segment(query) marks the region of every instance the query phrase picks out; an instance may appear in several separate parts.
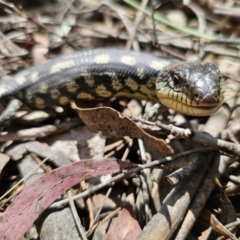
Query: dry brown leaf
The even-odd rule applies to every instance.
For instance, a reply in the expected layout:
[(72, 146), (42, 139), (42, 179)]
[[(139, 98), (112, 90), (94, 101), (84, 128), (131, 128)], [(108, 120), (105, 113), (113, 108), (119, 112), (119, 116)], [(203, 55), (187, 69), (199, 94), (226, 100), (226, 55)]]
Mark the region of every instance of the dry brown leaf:
[(86, 109), (78, 108), (76, 106), (72, 106), (77, 109), (79, 115), (82, 120), (91, 131), (96, 132), (101, 132), (102, 135), (106, 137), (119, 138), (119, 137), (128, 136), (141, 139), (151, 146), (158, 149), (162, 153), (165, 155), (169, 155), (173, 153), (171, 148), (163, 139), (159, 139), (150, 135), (137, 126), (134, 122), (117, 111), (109, 107), (90, 108)]

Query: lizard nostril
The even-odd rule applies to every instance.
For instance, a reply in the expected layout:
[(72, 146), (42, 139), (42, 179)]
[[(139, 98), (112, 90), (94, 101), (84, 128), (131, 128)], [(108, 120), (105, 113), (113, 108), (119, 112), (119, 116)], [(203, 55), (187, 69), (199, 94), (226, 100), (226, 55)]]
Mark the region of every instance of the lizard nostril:
[(197, 93), (195, 93), (194, 97), (197, 101), (199, 98), (199, 94)]
[(194, 100), (198, 101), (198, 102), (202, 100), (203, 99), (205, 94), (204, 93), (204, 92), (199, 89), (195, 89), (193, 93)]

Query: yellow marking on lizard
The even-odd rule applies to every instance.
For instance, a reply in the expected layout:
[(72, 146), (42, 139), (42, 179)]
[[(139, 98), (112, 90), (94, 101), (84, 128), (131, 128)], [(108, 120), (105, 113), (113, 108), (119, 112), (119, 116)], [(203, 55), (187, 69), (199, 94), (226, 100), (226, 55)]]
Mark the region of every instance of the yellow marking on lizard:
[(25, 97), (28, 102), (28, 103), (32, 103), (32, 102), (33, 98), (32, 100), (33, 96), (32, 92), (28, 89), (26, 89), (25, 96)]
[(112, 92), (108, 91), (104, 85), (99, 85), (95, 90), (98, 96), (102, 97), (107, 98), (112, 96)]
[(35, 99), (35, 103), (38, 108), (45, 108), (45, 103), (44, 99), (38, 97), (36, 98)]
[(117, 72), (112, 71), (109, 71), (104, 73), (105, 74), (111, 78), (111, 82), (112, 88), (116, 91), (118, 91), (123, 88), (123, 86), (116, 73)]
[(91, 94), (83, 92), (82, 92), (77, 95), (77, 99), (91, 100), (95, 99)]
[(25, 83), (27, 80), (24, 76), (19, 76), (18, 78), (17, 76), (16, 82), (21, 85)]
[(151, 61), (149, 66), (154, 69), (158, 71), (162, 70), (162, 69), (168, 65), (169, 65), (169, 61), (163, 59), (160, 61), (153, 60), (152, 63)]
[(132, 93), (128, 93), (124, 91), (125, 92), (118, 92), (115, 94), (113, 95), (116, 97), (121, 97), (134, 98), (144, 100), (146, 99), (146, 96), (145, 95), (138, 92)]
[(51, 89), (50, 92), (51, 98), (54, 99), (58, 99), (61, 94), (59, 90), (57, 89)]
[(145, 85), (149, 88), (153, 88), (154, 85), (155, 87), (156, 83), (156, 77), (152, 77), (150, 78), (149, 78)]
[(144, 72), (144, 68), (137, 68), (137, 77), (138, 75), (139, 79), (143, 79), (145, 76)]
[(30, 78), (33, 83), (37, 81), (38, 81), (39, 77), (39, 73), (38, 72), (35, 72), (31, 73), (31, 74)]
[(97, 55), (94, 60), (95, 63), (100, 64), (106, 64), (110, 62), (110, 55), (106, 54), (100, 54), (102, 55)]
[(71, 93), (77, 93), (75, 92), (79, 89), (79, 85), (73, 80), (69, 79), (66, 83), (67, 91)]
[(95, 82), (95, 81), (91, 74), (86, 71), (84, 71), (80, 74), (84, 77), (85, 82), (88, 86), (93, 87), (93, 86)]
[(135, 80), (131, 78), (129, 78), (125, 79), (125, 81), (126, 86), (128, 86), (132, 91), (136, 91), (138, 89), (138, 85), (136, 81)]
[(69, 103), (69, 98), (65, 96), (61, 96), (59, 99), (59, 103), (62, 105), (65, 105)]
[(111, 83), (112, 87), (115, 91), (118, 91), (123, 88), (123, 85), (122, 85), (120, 80), (118, 79), (112, 79)]
[(48, 84), (44, 82), (40, 85), (39, 90), (41, 93), (47, 93), (48, 91)]
[(135, 57), (126, 55), (127, 56), (122, 56), (120, 60), (122, 63), (129, 65), (131, 65), (131, 66), (136, 64), (136, 58)]
[(147, 99), (152, 100), (157, 100), (157, 97), (155, 92), (150, 90), (149, 89), (149, 88), (144, 85), (141, 85), (139, 92), (143, 93), (146, 97), (145, 98), (147, 97)]
[(65, 61), (56, 63), (51, 67), (50, 72), (51, 74), (59, 72), (62, 70), (72, 67), (76, 65), (74, 61), (72, 60), (67, 60)]

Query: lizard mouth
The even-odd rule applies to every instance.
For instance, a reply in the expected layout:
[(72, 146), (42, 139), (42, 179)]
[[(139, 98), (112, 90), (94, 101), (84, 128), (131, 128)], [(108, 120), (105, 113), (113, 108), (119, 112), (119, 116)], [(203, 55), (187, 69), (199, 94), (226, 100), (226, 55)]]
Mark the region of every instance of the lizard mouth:
[(177, 100), (170, 98), (161, 98), (161, 103), (167, 107), (175, 110), (178, 112), (188, 115), (195, 116), (208, 116), (214, 113), (219, 109), (222, 104), (222, 102), (218, 102), (214, 104), (208, 104), (208, 106), (204, 105), (189, 105)]

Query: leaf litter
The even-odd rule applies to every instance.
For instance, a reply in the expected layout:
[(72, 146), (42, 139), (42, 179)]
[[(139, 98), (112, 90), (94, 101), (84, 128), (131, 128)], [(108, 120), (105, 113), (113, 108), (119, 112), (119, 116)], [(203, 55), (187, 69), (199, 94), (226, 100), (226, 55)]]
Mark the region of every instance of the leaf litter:
[[(1, 27), (0, 72), (2, 77), (61, 54), (67, 54), (79, 49), (111, 46), (152, 52), (160, 56), (168, 56), (186, 60), (198, 60), (208, 61), (217, 64), (227, 80), (225, 99), (229, 110), (223, 107), (218, 113), (208, 119), (191, 119), (170, 111), (170, 115), (163, 115), (160, 119), (163, 123), (173, 124), (186, 130), (190, 127), (192, 135), (184, 140), (174, 135), (169, 141), (170, 145), (166, 145), (168, 131), (152, 131), (157, 126), (149, 125), (142, 128), (129, 118), (121, 115), (122, 107), (117, 106), (118, 111), (105, 108), (81, 110), (80, 115), (88, 127), (95, 132), (99, 132), (107, 138), (103, 141), (98, 139), (93, 141), (78, 128), (80, 122), (71, 122), (72, 115), (58, 115), (46, 112), (41, 116), (28, 120), (22, 117), (10, 125), (6, 133), (1, 135), (2, 151), (12, 157), (10, 161), (6, 158), (1, 176), (1, 193), (6, 192), (8, 186), (14, 185), (22, 177), (19, 162), (28, 160), (41, 162), (44, 157), (56, 154), (55, 158), (49, 160), (42, 164), (44, 171), (48, 173), (26, 187), (20, 185), (19, 190), (23, 188), (22, 192), (15, 198), (17, 190), (2, 200), (1, 233), (13, 239), (20, 237), (31, 227), (42, 211), (59, 202), (52, 203), (58, 198), (65, 198), (65, 193), (70, 187), (74, 193), (82, 190), (84, 181), (78, 187), (74, 186), (84, 179), (121, 170), (113, 161), (114, 168), (99, 169), (108, 154), (118, 159), (140, 163), (145, 160), (140, 153), (144, 153), (148, 161), (161, 158), (163, 154), (167, 155), (168, 164), (157, 166), (145, 173), (147, 186), (140, 175), (136, 174), (109, 187), (108, 199), (115, 199), (116, 209), (104, 204), (99, 214), (95, 214), (95, 205), (90, 201), (86, 203), (82, 200), (75, 200), (76, 206), (81, 215), (86, 211), (90, 214), (81, 218), (83, 228), (88, 229), (90, 222), (104, 223), (109, 227), (110, 219), (118, 219), (112, 229), (107, 227), (102, 232), (102, 240), (116, 231), (116, 236), (135, 239), (168, 239), (185, 239), (189, 236), (209, 234), (213, 237), (224, 235), (232, 239), (239, 236), (238, 222), (237, 218), (239, 211), (235, 202), (239, 202), (238, 162), (239, 122), (238, 100), (237, 95), (239, 91), (239, 27), (236, 23), (238, 3), (220, 1), (196, 1), (184, 6), (175, 1), (162, 6), (154, 13), (156, 27), (155, 34), (160, 45), (152, 47), (153, 23), (151, 17), (151, 9), (145, 4), (145, 16), (140, 10), (139, 2), (127, 0), (128, 4), (117, 4), (110, 0), (101, 5), (98, 1), (86, 1), (58, 2), (54, 5), (42, 1), (40, 5), (28, 9), (28, 4), (22, 2), (24, 7), (1, 1), (1, 10), (6, 13), (0, 17)], [(203, 156), (201, 151), (193, 160), (203, 162), (200, 173), (191, 173), (192, 169), (184, 168), (187, 160), (192, 160), (183, 155), (179, 159), (174, 158), (175, 154), (191, 150), (195, 151), (203, 145), (214, 147), (212, 164), (205, 166), (211, 156), (206, 150)], [(221, 180), (223, 192), (226, 185), (227, 194), (222, 204), (216, 190), (212, 191), (221, 175), (228, 176)], [(204, 130), (216, 138), (207, 139), (206, 134), (197, 145), (198, 132), (194, 137), (194, 131)], [(168, 179), (173, 176), (179, 181), (173, 187), (165, 181), (166, 174)], [(93, 187), (93, 182), (102, 184), (99, 178), (85, 182), (87, 189)], [(147, 144), (137, 146), (135, 137), (143, 139)], [(100, 231), (96, 225), (96, 232), (92, 231), (88, 237), (95, 238)], [(175, 228), (168, 228), (164, 221), (168, 217)], [(88, 172), (89, 165), (83, 159), (89, 159), (90, 168), (95, 168), (96, 173)], [(66, 221), (61, 227), (66, 234), (69, 226)], [(66, 152), (62, 156), (63, 162), (58, 162), (56, 156), (60, 156), (61, 151)], [(178, 176), (186, 176), (185, 171), (190, 174), (187, 180)], [(183, 191), (191, 193), (191, 199), (187, 198)], [(204, 209), (205, 204), (212, 214), (207, 214)], [(18, 147), (19, 141), (30, 143)], [(165, 211), (169, 206), (173, 206), (166, 216)], [(39, 145), (31, 143), (33, 139), (39, 141)], [(123, 223), (124, 219), (127, 226), (118, 229)], [(220, 225), (216, 220), (212, 221), (216, 217), (221, 221)], [(62, 236), (54, 232), (56, 239)], [(68, 165), (63, 163), (79, 161)], [(226, 212), (231, 212), (231, 217), (227, 216)], [(232, 228), (224, 229), (232, 223)], [(57, 145), (60, 150), (56, 155)], [(76, 169), (84, 172), (75, 173)], [(101, 149), (94, 151), (98, 145)], [(44, 239), (40, 229), (39, 235)], [(135, 231), (135, 235), (127, 235)], [(90, 192), (87, 199), (91, 200)], [(96, 159), (102, 159), (99, 164)], [(215, 171), (224, 168), (228, 170)], [(60, 139), (63, 133), (65, 138)], [(83, 139), (78, 138), (83, 134)], [(129, 209), (124, 207), (128, 204)]]

